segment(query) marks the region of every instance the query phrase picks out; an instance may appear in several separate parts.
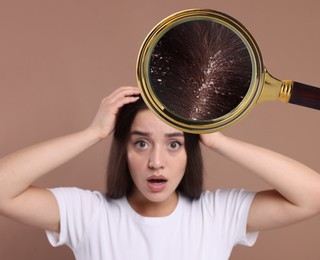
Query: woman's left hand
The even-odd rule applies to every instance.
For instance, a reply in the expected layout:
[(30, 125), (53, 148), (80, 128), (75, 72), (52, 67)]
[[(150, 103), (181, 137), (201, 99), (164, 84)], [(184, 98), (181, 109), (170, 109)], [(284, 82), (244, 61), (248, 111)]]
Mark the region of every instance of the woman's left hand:
[(201, 134), (200, 136), (200, 140), (204, 146), (205, 146), (213, 150), (216, 150), (218, 147), (218, 145), (223, 138), (225, 138), (225, 137), (222, 133), (218, 132), (213, 132), (215, 133), (205, 134)]

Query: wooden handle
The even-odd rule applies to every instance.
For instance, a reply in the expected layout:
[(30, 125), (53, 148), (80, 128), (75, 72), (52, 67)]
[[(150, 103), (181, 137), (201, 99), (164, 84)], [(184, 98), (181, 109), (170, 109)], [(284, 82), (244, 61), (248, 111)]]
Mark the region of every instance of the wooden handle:
[(290, 99), (289, 98), (289, 103), (320, 110), (320, 88), (315, 87), (297, 82), (294, 82)]

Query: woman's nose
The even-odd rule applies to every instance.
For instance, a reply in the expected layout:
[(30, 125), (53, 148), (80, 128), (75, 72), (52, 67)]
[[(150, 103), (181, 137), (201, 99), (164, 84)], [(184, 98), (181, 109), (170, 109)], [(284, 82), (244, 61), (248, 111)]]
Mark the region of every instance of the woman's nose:
[(159, 169), (164, 167), (164, 160), (163, 156), (164, 156), (163, 152), (160, 147), (154, 147), (151, 152), (149, 157), (148, 166), (151, 169)]

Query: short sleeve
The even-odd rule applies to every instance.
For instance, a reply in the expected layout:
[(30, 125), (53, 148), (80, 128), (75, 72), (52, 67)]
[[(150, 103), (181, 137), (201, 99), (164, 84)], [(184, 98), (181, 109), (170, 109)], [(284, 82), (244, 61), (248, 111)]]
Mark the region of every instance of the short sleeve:
[(59, 207), (60, 215), (60, 233), (50, 232), (52, 231), (46, 231), (47, 237), (51, 245), (55, 247), (63, 245), (66, 245), (73, 249), (75, 249), (90, 226), (90, 224), (94, 217), (97, 211), (100, 207), (103, 195), (98, 192), (94, 192), (86, 190), (75, 188), (55, 188), (53, 189), (49, 189), (54, 195), (57, 201)]
[(220, 226), (221, 230), (220, 231), (222, 235), (226, 241), (230, 246), (234, 246), (238, 244), (249, 246), (251, 246), (255, 243), (258, 236), (258, 232), (247, 233), (246, 229), (247, 225), (248, 215), (255, 193), (246, 191), (242, 189), (229, 189), (225, 190), (216, 190), (214, 198), (214, 212), (215, 217), (221, 225)]

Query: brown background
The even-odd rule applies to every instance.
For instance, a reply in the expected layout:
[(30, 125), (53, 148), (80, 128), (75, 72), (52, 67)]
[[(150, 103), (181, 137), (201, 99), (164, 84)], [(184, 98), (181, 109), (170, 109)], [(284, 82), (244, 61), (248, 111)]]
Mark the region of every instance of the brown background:
[[(184, 9), (197, 7), (210, 8), (225, 12), (240, 20), (252, 33), (258, 42), (263, 54), (265, 64), (271, 73), (282, 79), (289, 79), (320, 86), (319, 71), (320, 64), (319, 1), (281, 0), (258, 1), (254, 0), (193, 0), (177, 1), (129, 0), (125, 1), (41, 0), (0, 0), (0, 157), (28, 145), (85, 128), (91, 121), (102, 98), (120, 85), (136, 84), (135, 65), (138, 51), (145, 36), (156, 23), (171, 13)], [(320, 112), (276, 101), (258, 105), (239, 123), (223, 132), (231, 136), (273, 149), (299, 160), (320, 171), (318, 149), (319, 145)], [(236, 247), (230, 259), (304, 259), (313, 260), (320, 259), (320, 216), (284, 229), (262, 232), (254, 248)], [(0, 259), (48, 259), (74, 259), (67, 247), (55, 249), (50, 247), (43, 231), (15, 223), (0, 216)], [(110, 140), (106, 140), (41, 180), (37, 183), (45, 187), (64, 186), (75, 186), (104, 191), (104, 171)], [(219, 187), (242, 187), (253, 190), (268, 188), (262, 182), (246, 171), (205, 149), (206, 175), (206, 187), (212, 189)]]

